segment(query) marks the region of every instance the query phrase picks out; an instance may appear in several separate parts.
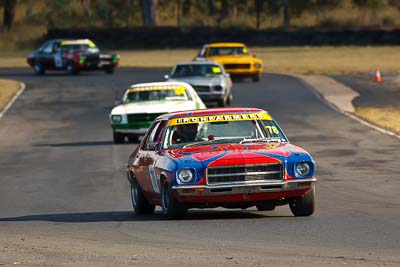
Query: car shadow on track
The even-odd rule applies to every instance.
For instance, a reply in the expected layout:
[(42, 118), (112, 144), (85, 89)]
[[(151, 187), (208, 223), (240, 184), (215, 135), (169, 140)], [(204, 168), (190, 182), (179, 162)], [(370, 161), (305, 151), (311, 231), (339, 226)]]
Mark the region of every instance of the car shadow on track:
[[(153, 214), (147, 215), (138, 215), (128, 211), (114, 211), (112, 212), (96, 212), (74, 213), (48, 214), (29, 215), (23, 216), (0, 218), (0, 222), (18, 222), (41, 221), (53, 222), (74, 223), (106, 222), (122, 222), (159, 221), (166, 220), (159, 210)], [(266, 214), (265, 212), (243, 211), (238, 210), (234, 211), (199, 211), (198, 210), (187, 213), (183, 220), (221, 220), (244, 219), (278, 218), (287, 217), (292, 217), (273, 214)]]

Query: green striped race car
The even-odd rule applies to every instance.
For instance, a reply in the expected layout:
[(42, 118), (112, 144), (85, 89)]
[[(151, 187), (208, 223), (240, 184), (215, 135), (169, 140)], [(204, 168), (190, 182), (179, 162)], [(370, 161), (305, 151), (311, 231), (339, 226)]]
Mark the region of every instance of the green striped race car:
[(124, 143), (126, 138), (131, 142), (137, 142), (140, 136), (143, 136), (155, 118), (162, 114), (179, 111), (199, 109), (205, 109), (206, 107), (194, 89), (189, 84), (182, 82), (155, 82), (151, 83), (144, 83), (132, 85), (125, 93), (122, 99), (122, 104), (113, 108), (109, 116), (111, 127), (113, 131), (113, 139), (114, 143), (119, 144)]

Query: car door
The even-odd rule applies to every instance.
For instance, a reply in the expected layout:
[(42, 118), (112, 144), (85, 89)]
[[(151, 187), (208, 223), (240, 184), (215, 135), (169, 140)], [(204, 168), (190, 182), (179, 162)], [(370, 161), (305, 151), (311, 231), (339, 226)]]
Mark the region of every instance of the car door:
[(54, 69), (55, 66), (54, 61), (54, 55), (53, 50), (54, 42), (50, 42), (45, 45), (44, 45), (42, 50), (41, 51), (41, 62), (42, 66), (46, 69)]
[(150, 198), (158, 198), (160, 191), (160, 181), (155, 168), (157, 161), (160, 157), (159, 148), (160, 150), (161, 144), (162, 135), (167, 121), (163, 120), (155, 123), (146, 136), (141, 148), (142, 149), (141, 154), (139, 159), (141, 163), (142, 168), (141, 173), (144, 179), (144, 184), (142, 189), (145, 191), (146, 195)]

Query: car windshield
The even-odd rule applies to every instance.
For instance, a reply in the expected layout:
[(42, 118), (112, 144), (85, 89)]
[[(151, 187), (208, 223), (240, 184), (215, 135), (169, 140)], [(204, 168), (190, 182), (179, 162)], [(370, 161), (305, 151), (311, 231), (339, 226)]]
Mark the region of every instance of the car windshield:
[(171, 77), (184, 77), (197, 76), (201, 76), (220, 75), (222, 72), (221, 68), (217, 65), (211, 64), (186, 64), (184, 65), (177, 65), (174, 69), (171, 75)]
[(165, 89), (165, 90), (143, 91), (131, 91), (127, 93), (124, 97), (123, 102), (126, 103), (138, 102), (153, 101), (174, 101), (181, 100), (185, 101), (188, 100), (188, 96), (185, 90), (173, 90)]
[(184, 147), (208, 144), (235, 143), (256, 142), (288, 142), (284, 134), (277, 124), (272, 120), (237, 120), (239, 121), (206, 122), (171, 125), (167, 128), (164, 140), (163, 148), (166, 149), (177, 147)]
[(222, 56), (241, 55), (249, 55), (249, 52), (247, 48), (245, 47), (211, 47), (209, 52), (209, 56)]

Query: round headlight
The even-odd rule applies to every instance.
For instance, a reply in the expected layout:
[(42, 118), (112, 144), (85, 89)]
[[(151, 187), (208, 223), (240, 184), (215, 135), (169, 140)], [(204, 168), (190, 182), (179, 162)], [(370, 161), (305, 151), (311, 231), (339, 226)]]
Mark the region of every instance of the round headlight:
[(223, 89), (224, 88), (220, 85), (215, 85), (217, 86), (213, 86), (213, 89), (216, 91), (222, 91)]
[(309, 163), (305, 162), (301, 162), (296, 165), (296, 171), (299, 175), (304, 176), (308, 175), (309, 174), (311, 169)]
[(185, 168), (186, 169), (181, 169), (178, 173), (178, 177), (181, 182), (186, 183), (191, 181), (193, 177), (193, 173), (192, 170)]
[(122, 120), (122, 116), (120, 115), (112, 115), (111, 120), (112, 118), (112, 122), (116, 123), (120, 123)]
[(255, 64), (254, 65), (255, 68), (260, 68), (261, 66), (261, 64), (257, 63)]

